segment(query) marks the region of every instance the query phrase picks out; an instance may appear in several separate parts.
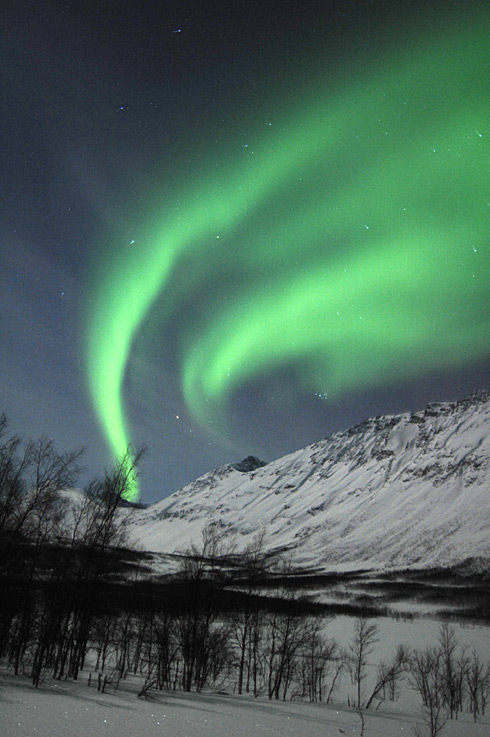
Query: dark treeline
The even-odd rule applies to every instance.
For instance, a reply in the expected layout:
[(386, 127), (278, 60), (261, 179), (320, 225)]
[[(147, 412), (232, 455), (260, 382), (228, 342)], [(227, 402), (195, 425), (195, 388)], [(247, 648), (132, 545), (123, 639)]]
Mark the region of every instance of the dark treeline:
[[(36, 688), (47, 678), (77, 680), (82, 674), (102, 691), (132, 674), (140, 678), (142, 697), (157, 689), (200, 691), (207, 686), (276, 699), (296, 698), (328, 703), (344, 677), (351, 678), (351, 706), (366, 710), (398, 697), (403, 683), (421, 696), (423, 722), (430, 735), (439, 734), (447, 718), (455, 718), (466, 708), (476, 721), (484, 713), (490, 693), (490, 664), (484, 663), (476, 652), (467, 652), (457, 644), (453, 629), (443, 623), (434, 647), (412, 651), (400, 645), (389, 660), (372, 665), (379, 630), (374, 620), (358, 616), (349, 646), (343, 649), (326, 634), (328, 620), (322, 607), (306, 602), (291, 584), (295, 577), (285, 562), (273, 564), (266, 554), (263, 533), (237, 556), (217, 525), (205, 527), (200, 541), (183, 552), (179, 573), (163, 583), (147, 580), (138, 568), (138, 557), (127, 548), (127, 524), (130, 514), (122, 503), (136, 472), (139, 457), (128, 454), (101, 478), (90, 483), (84, 494), (66, 494), (78, 476), (81, 452), (58, 453), (49, 440), (23, 441), (9, 433), (5, 418), (0, 419), (0, 659), (14, 674), (28, 676)], [(264, 582), (273, 572), (274, 591), (264, 592)]]
[(104, 584), (112, 579), (111, 550), (124, 543), (126, 519), (117, 511), (134, 477), (139, 459), (128, 454), (101, 479), (90, 483), (84, 495), (79, 495), (76, 503), (70, 503), (63, 491), (73, 486), (79, 474), (81, 451), (59, 454), (51, 441), (43, 437), (35, 441), (25, 441), (9, 432), (6, 418), (2, 415), (0, 423), (0, 653), (17, 672), (24, 670), (27, 657), (33, 684), (37, 686), (48, 667), (57, 678), (67, 674), (76, 679), (84, 664), (95, 615), (100, 605)]

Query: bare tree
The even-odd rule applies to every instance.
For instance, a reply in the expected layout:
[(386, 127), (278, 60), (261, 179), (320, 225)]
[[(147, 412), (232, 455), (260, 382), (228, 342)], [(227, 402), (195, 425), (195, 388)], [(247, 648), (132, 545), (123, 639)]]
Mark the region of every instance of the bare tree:
[(447, 622), (443, 622), (439, 629), (439, 641), (441, 656), (443, 691), (443, 696), (444, 702), (449, 710), (450, 718), (457, 718), (458, 712), (462, 711), (465, 690), (467, 681), (466, 674), (468, 667), (468, 659), (466, 658), (464, 649), (460, 649), (457, 642), (454, 629), (450, 628)]
[(56, 451), (52, 440), (42, 436), (36, 441), (26, 442), (22, 463), (24, 470), (24, 483), (25, 491), (16, 510), (14, 525), (14, 534), (26, 536), (30, 542), (44, 542), (55, 537), (63, 516), (59, 501), (59, 491), (73, 486), (80, 472), (80, 460), (83, 453), (83, 449), (60, 453)]
[(226, 534), (217, 523), (212, 522), (202, 527), (200, 544), (193, 542), (181, 552), (183, 558), (180, 572), (186, 579), (196, 581), (204, 579), (218, 581), (222, 576), (223, 567), (227, 564), (235, 549), (235, 541), (233, 536)]
[[(298, 598), (297, 593), (294, 589), (285, 585), (281, 593), (280, 602), (280, 611), (275, 611), (266, 616), (266, 630), (264, 660), (266, 664), (267, 676), (267, 691), (269, 699), (281, 699), (286, 700), (287, 694), (294, 676), (298, 661), (307, 636), (308, 625), (304, 617), (300, 615), (297, 605)], [(284, 573), (289, 572), (289, 565), (286, 561), (284, 565)]]
[(490, 663), (485, 666), (480, 660), (477, 653), (473, 650), (471, 659), (469, 660), (466, 672), (466, 681), (468, 692), (468, 709), (472, 712), (474, 722), (477, 722), (478, 718), (485, 714), (485, 709), (488, 698), (490, 695)]
[[(449, 718), (449, 713), (443, 703), (443, 691), (442, 656), (440, 650), (436, 648), (427, 648), (423, 651), (415, 651), (412, 657), (410, 665), (410, 685), (421, 695), (422, 703), (420, 714), (423, 723), (428, 729), (430, 737), (436, 737), (440, 734)], [(423, 737), (421, 726), (415, 725), (414, 730), (416, 737)]]
[(179, 654), (179, 649), (176, 634), (175, 619), (167, 613), (158, 613), (154, 618), (153, 624), (154, 628), (156, 645), (156, 655), (158, 667), (157, 674), (157, 688), (161, 689), (166, 688), (171, 689), (175, 689), (177, 685)]
[(373, 645), (377, 642), (378, 628), (376, 622), (370, 622), (366, 617), (361, 617), (355, 620), (354, 633), (349, 648), (349, 656), (352, 680), (357, 688), (357, 693), (355, 706), (362, 708), (363, 692), (362, 685), (366, 675), (366, 668), (369, 656), (373, 651)]
[(218, 594), (223, 583), (222, 564), (227, 562), (233, 550), (233, 540), (228, 539), (218, 525), (212, 524), (203, 527), (200, 546), (194, 543), (183, 551), (182, 567), (178, 575), (185, 586), (185, 602), (176, 619), (176, 635), (182, 659), (182, 686), (185, 691), (190, 691), (194, 685), (199, 692), (204, 685), (209, 671), (211, 642), (223, 644), (222, 632), (215, 624), (219, 609)]
[(0, 417), (0, 542), (4, 537), (6, 531), (13, 532), (18, 505), (26, 489), (25, 472), (29, 463), (29, 455), (23, 447), (23, 442), (20, 437), (13, 435), (8, 436), (8, 421), (4, 413)]
[(127, 516), (119, 513), (124, 500), (130, 492), (143, 454), (143, 450), (133, 454), (129, 449), (106, 474), (103, 479), (91, 482), (86, 493), (89, 501), (85, 524), (80, 530), (81, 534), (79, 539), (73, 539), (72, 545), (75, 550), (77, 567), (72, 569), (72, 577), (76, 582), (75, 597), (71, 603), (74, 612), (73, 619), (72, 634), (74, 643), (70, 659), (70, 675), (76, 679), (79, 671), (83, 666), (93, 617), (102, 592), (103, 580), (110, 571), (110, 560), (108, 554), (111, 548), (123, 545), (127, 542)]
[(310, 617), (305, 623), (305, 631), (304, 644), (301, 651), (301, 672), (300, 676), (301, 694), (303, 698), (307, 696), (311, 702), (329, 701), (330, 697), (334, 690), (339, 676), (344, 664), (344, 660), (335, 641), (326, 637), (323, 631), (326, 623), (325, 618)]
[(370, 697), (366, 700), (365, 708), (369, 709), (374, 701), (378, 702), (378, 707), (381, 702), (385, 700), (387, 693), (394, 702), (397, 694), (397, 685), (405, 674), (408, 668), (410, 660), (410, 654), (407, 648), (400, 644), (397, 649), (395, 654), (389, 662), (381, 661), (378, 666), (377, 671), (376, 683)]
[(60, 534), (63, 518), (63, 507), (58, 493), (63, 489), (74, 484), (80, 469), (81, 450), (62, 453), (56, 451), (53, 442), (44, 437), (34, 441), (24, 441), (16, 436), (7, 436), (8, 427), (4, 415), (0, 419), (0, 514), (0, 577), (2, 608), (0, 615), (0, 650), (4, 649), (10, 630), (9, 658), (17, 673), (29, 645), (36, 671), (34, 681), (38, 683), (48, 661), (57, 661), (54, 644), (64, 620), (62, 611), (56, 610), (49, 596), (44, 595), (43, 588), (52, 590), (60, 569), (61, 556), (55, 557), (48, 549)]
[[(253, 628), (257, 625), (258, 603), (254, 597), (260, 579), (265, 575), (266, 567), (266, 562), (264, 549), (265, 531), (261, 530), (254, 537), (243, 553), (239, 555), (238, 568), (238, 580), (236, 584), (245, 596), (241, 608), (230, 615), (230, 629), (231, 641), (237, 653), (238, 679), (237, 690), (239, 694), (243, 693), (244, 680), (246, 668), (250, 671), (250, 665), (253, 658), (251, 647), (257, 642), (257, 638), (253, 636)], [(249, 689), (249, 682), (247, 678), (247, 692)]]

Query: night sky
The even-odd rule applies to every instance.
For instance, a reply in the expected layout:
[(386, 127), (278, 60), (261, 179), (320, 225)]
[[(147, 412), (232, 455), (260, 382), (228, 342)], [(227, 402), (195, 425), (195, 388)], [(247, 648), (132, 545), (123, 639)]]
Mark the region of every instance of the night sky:
[(420, 409), (429, 401), (455, 400), (488, 385), (490, 361), (490, 301), (488, 297), (490, 218), (490, 17), (487, 3), (272, 0), (182, 1), (3, 2), (0, 12), (2, 61), (0, 405), (17, 433), (52, 437), (60, 450), (86, 446), (82, 481), (102, 473), (127, 446), (147, 448), (135, 497), (155, 502), (210, 469), (252, 454), (269, 461), (370, 416)]

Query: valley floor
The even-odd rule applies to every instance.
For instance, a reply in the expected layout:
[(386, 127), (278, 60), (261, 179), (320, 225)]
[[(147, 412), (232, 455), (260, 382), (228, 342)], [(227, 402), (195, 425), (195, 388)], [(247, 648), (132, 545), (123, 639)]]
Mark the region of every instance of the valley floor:
[[(152, 699), (137, 699), (138, 683), (129, 679), (121, 684), (117, 692), (99, 693), (93, 685), (89, 688), (85, 679), (75, 683), (46, 681), (40, 689), (34, 689), (29, 680), (5, 675), (0, 680), (0, 732), (3, 737), (272, 737), (337, 737), (342, 734), (369, 737), (391, 737), (411, 735), (413, 726), (418, 722), (417, 715), (398, 711), (396, 704), (384, 705), (380, 711), (363, 711), (364, 731), (360, 715), (354, 709), (343, 706), (261, 700), (249, 697), (214, 693), (191, 694), (159, 692), (151, 694)], [(490, 714), (477, 724), (472, 723), (470, 715), (463, 714), (459, 721), (448, 722), (440, 737), (487, 737), (490, 733)]]

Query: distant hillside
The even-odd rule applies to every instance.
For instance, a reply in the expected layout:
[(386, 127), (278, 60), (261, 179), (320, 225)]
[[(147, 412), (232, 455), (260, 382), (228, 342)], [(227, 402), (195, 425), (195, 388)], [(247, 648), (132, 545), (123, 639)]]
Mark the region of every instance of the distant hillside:
[(430, 404), (421, 412), (371, 418), (344, 432), (340, 432), (264, 466), (258, 461), (250, 466), (238, 464), (219, 467), (148, 509), (131, 511), (130, 533), (133, 539), (145, 550), (175, 552), (198, 540), (203, 527), (213, 521), (227, 535), (235, 535), (238, 550), (246, 546), (258, 530), (265, 529), (267, 550), (288, 550), (295, 565), (331, 570), (375, 569), (456, 565), (470, 558), (479, 559), (485, 565), (490, 559), (490, 495), (489, 468), (490, 446), (490, 392), (484, 390), (458, 402)]

